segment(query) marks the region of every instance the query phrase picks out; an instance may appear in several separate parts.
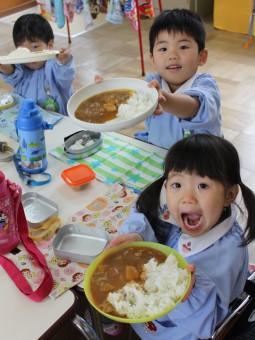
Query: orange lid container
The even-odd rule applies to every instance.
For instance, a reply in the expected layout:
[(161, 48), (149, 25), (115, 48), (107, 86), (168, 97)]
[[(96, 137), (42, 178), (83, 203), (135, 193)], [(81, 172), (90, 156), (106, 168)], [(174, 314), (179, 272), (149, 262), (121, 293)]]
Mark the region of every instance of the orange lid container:
[(61, 176), (66, 183), (66, 184), (75, 189), (80, 189), (86, 184), (91, 181), (95, 178), (95, 174), (93, 170), (88, 166), (84, 164), (80, 164), (66, 169), (62, 171)]

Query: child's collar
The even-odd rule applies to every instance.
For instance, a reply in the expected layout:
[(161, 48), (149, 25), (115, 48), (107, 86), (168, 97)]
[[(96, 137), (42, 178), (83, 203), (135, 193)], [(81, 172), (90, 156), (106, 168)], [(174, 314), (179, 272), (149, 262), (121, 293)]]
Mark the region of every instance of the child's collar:
[[(197, 74), (195, 74), (192, 78), (188, 79), (184, 84), (177, 89), (174, 93), (182, 93), (190, 89), (192, 86), (197, 76)], [(171, 91), (166, 81), (162, 78), (162, 90), (164, 90), (168, 92), (172, 92)]]
[(233, 225), (236, 219), (237, 213), (234, 205), (232, 203), (231, 208), (231, 215), (223, 221), (205, 233), (200, 236), (196, 237), (192, 237), (186, 234), (182, 233), (180, 238), (178, 242), (178, 251), (183, 257), (187, 257), (193, 255), (202, 251), (207, 248), (213, 244), (217, 241), (229, 231)]

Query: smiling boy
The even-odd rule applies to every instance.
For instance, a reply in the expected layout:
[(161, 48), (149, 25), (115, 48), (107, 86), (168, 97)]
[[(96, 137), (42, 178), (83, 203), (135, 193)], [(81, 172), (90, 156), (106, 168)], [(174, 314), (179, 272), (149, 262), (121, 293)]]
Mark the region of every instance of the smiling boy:
[[(67, 103), (69, 99), (74, 92), (73, 85), (75, 74), (75, 66), (73, 57), (68, 48), (60, 48), (58, 53), (55, 58), (46, 61), (30, 62), (23, 64), (8, 64), (4, 65), (0, 64), (0, 77), (13, 88), (13, 92), (25, 98), (32, 99), (40, 106), (46, 109), (67, 115)], [(38, 52), (46, 50), (53, 50), (54, 44), (54, 35), (51, 27), (48, 21), (39, 14), (32, 13), (23, 15), (18, 18), (13, 27), (13, 41), (16, 48), (22, 48), (27, 49), (31, 52)]]
[(146, 132), (139, 132), (134, 135), (138, 138), (167, 149), (180, 139), (189, 135), (200, 133), (212, 134), (218, 136), (222, 136), (221, 127), (220, 96), (218, 87), (214, 79), (207, 73), (197, 74), (198, 67), (204, 65), (207, 60), (208, 52), (205, 46), (205, 29), (201, 18), (194, 12), (184, 9), (176, 9), (163, 11), (155, 20), (151, 28), (149, 36), (150, 44), (150, 56), (153, 66), (157, 73), (148, 75), (146, 79), (151, 87), (156, 87), (159, 92), (159, 104), (153, 115), (146, 119)]

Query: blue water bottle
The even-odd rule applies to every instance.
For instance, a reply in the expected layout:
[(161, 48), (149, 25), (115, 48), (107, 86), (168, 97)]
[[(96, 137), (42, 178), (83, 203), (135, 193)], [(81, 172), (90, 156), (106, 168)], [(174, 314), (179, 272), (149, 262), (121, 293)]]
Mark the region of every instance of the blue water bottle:
[(48, 123), (43, 120), (41, 112), (32, 99), (27, 99), (22, 102), (22, 105), (18, 113), (18, 117), (15, 121), (15, 125), (18, 137), (19, 147), (19, 151), (21, 159), (21, 166), (24, 171), (30, 173), (38, 173), (42, 172), (46, 169), (48, 164), (46, 150), (45, 139), (44, 134), (44, 130), (53, 128), (53, 125)]

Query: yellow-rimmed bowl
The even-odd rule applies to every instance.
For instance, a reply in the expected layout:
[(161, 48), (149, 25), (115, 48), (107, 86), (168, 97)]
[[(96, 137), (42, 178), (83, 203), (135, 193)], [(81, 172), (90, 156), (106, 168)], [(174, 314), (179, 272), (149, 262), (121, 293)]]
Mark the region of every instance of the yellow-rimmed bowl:
[(188, 281), (186, 289), (184, 293), (177, 302), (161, 312), (147, 317), (139, 318), (127, 318), (115, 316), (107, 313), (103, 311), (98, 307), (94, 301), (90, 288), (91, 284), (91, 280), (94, 272), (105, 258), (121, 250), (131, 247), (145, 247), (157, 250), (167, 256), (173, 254), (177, 259), (178, 263), (178, 267), (183, 269), (187, 268), (188, 263), (186, 261), (178, 252), (171, 248), (167, 246), (158, 243), (148, 242), (142, 241), (144, 242), (139, 242), (125, 243), (115, 247), (109, 249), (101, 254), (95, 259), (93, 261), (88, 268), (85, 274), (84, 284), (84, 288), (85, 294), (88, 300), (93, 307), (103, 315), (108, 318), (122, 323), (142, 323), (151, 321), (157, 319), (166, 314), (176, 307), (183, 298), (187, 291), (190, 285), (191, 278), (191, 274), (189, 273)]

